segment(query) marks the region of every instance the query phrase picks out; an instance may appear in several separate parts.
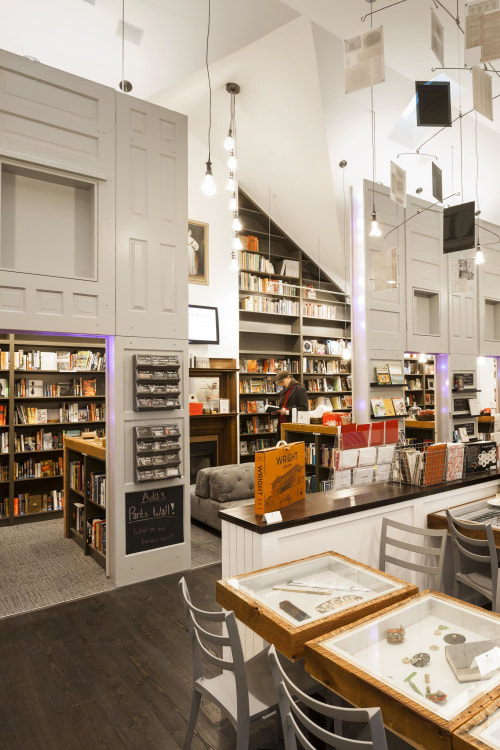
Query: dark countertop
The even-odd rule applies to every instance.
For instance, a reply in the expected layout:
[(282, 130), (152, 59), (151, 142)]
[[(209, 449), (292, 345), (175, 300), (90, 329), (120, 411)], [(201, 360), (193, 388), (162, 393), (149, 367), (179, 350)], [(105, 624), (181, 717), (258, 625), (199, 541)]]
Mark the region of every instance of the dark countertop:
[(500, 471), (471, 472), (462, 480), (423, 487), (386, 482), (376, 483), (336, 490), (307, 494), (305, 499), (281, 509), (282, 522), (267, 525), (262, 522), (262, 517), (255, 516), (253, 504), (220, 511), (218, 515), (220, 519), (247, 529), (259, 534), (269, 533), (278, 530), (315, 522), (325, 519), (354, 513), (372, 508), (393, 504), (421, 497), (457, 490), (495, 480), (500, 480)]

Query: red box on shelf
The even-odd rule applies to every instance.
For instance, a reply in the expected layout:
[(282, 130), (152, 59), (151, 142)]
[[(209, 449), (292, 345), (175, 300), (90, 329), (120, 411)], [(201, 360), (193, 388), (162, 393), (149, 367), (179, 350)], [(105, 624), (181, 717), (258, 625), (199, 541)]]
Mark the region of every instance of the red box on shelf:
[(192, 415), (201, 415), (203, 412), (203, 404), (198, 402), (190, 402), (189, 405), (189, 414)]

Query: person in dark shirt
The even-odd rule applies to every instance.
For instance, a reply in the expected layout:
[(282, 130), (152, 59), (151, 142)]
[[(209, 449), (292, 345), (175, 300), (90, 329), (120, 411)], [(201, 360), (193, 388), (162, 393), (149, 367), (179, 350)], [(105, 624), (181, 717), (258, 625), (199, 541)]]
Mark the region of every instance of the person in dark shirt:
[(280, 394), (278, 400), (278, 410), (280, 423), (291, 421), (292, 409), (296, 409), (299, 411), (309, 411), (309, 406), (307, 392), (304, 386), (297, 381), (288, 370), (282, 370), (276, 374), (276, 384), (284, 387)]

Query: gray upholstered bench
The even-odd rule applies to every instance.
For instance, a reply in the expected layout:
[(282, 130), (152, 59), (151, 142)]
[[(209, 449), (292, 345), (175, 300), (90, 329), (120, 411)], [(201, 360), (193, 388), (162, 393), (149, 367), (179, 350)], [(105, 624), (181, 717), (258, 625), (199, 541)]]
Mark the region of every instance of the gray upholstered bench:
[(190, 500), (191, 506), (191, 517), (211, 527), (220, 531), (221, 525), (218, 513), (222, 507), (228, 508), (243, 504), (249, 504), (254, 502), (254, 477), (255, 467), (253, 463), (237, 464), (202, 469), (198, 472), (196, 484), (191, 486)]

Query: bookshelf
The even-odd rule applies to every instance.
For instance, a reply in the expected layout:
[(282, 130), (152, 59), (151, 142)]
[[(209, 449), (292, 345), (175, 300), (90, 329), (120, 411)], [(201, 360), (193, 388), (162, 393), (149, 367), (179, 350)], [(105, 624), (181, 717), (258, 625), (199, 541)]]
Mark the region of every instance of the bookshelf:
[(106, 570), (106, 546), (107, 542), (106, 525), (106, 450), (100, 439), (87, 439), (75, 437), (64, 437), (64, 531), (65, 537), (73, 539), (82, 549), (84, 554), (91, 556)]
[(239, 404), (240, 418), (240, 461), (252, 460), (255, 451), (274, 446), (279, 438), (277, 421), (264, 414), (267, 405), (276, 403), (279, 393), (273, 376), (280, 370), (289, 370), (307, 389), (311, 411), (322, 404), (330, 410), (348, 414), (352, 411), (352, 388), (351, 361), (342, 355), (350, 354), (351, 340), (350, 301), (339, 287), (250, 199), (239, 190), (239, 213), (244, 229), (239, 233), (244, 248), (239, 252), (240, 340)]
[(304, 441), (305, 445), (306, 471), (306, 493), (321, 492), (332, 488), (330, 479), (333, 454), (338, 445), (338, 431), (337, 427), (318, 425), (305, 425), (285, 423), (281, 426), (281, 439), (289, 442)]
[(105, 430), (105, 406), (106, 360), (104, 339), (90, 339), (69, 337), (29, 336), (18, 334), (3, 334), (0, 340), (0, 383), (2, 394), (0, 400), (0, 525), (62, 517), (64, 501), (63, 483), (64, 479), (63, 442), (65, 436), (79, 437), (86, 430), (102, 435)]

